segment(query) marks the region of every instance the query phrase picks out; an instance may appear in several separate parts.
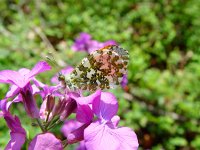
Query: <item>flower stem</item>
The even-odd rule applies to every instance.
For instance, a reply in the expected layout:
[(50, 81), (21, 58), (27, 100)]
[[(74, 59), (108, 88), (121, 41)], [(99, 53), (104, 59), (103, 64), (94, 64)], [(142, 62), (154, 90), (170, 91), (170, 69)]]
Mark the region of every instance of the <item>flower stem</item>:
[(45, 132), (45, 130), (42, 125), (39, 119), (36, 118), (36, 120), (42, 131), (43, 132)]
[(65, 148), (68, 144), (68, 143), (67, 139), (66, 139), (62, 141), (63, 148)]
[(51, 125), (53, 121), (55, 116), (53, 116), (51, 120), (49, 122), (45, 122), (48, 124), (45, 124), (45, 129), (47, 132), (47, 128), (50, 126), (48, 125)]
[(57, 125), (63, 121), (58, 120), (60, 119), (59, 118), (56, 120), (55, 121), (47, 130), (49, 130), (56, 126)]
[(49, 119), (50, 111), (48, 111), (47, 118), (46, 119), (46, 123), (47, 123)]

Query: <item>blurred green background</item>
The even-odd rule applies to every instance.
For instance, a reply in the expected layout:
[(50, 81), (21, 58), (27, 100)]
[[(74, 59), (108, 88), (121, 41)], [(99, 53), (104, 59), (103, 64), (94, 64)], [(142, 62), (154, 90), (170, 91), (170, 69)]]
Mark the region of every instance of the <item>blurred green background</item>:
[[(139, 139), (140, 149), (149, 149), (158, 150), (162, 149), (171, 150), (175, 149), (179, 150), (200, 149), (200, 143), (200, 70), (200, 0), (126, 0), (120, 1), (104, 0), (98, 1), (84, 0), (80, 1), (66, 0), (1, 0), (0, 3), (0, 70), (8, 69), (17, 70), (23, 67), (30, 68), (40, 60), (44, 59), (45, 55), (49, 52), (53, 52), (56, 59), (62, 68), (67, 64), (74, 66), (87, 54), (83, 53), (71, 51), (71, 46), (80, 32), (86, 32), (92, 35), (93, 39), (103, 42), (110, 39), (114, 40), (130, 52), (130, 60), (128, 74), (129, 84), (124, 90), (119, 88), (111, 91), (118, 97), (120, 105), (119, 112), (121, 119), (120, 125), (131, 127), (136, 132)], [(12, 107), (12, 111), (19, 116), (22, 121), (23, 127), (28, 130), (28, 136), (32, 137), (40, 130), (31, 128), (31, 121), (24, 113), (23, 107), (20, 104)], [(5, 147), (9, 139), (9, 131), (5, 124), (5, 122), (1, 117), (0, 122), (0, 149)], [(38, 78), (45, 83), (50, 83), (49, 80), (56, 71), (54, 68), (51, 72), (41, 74)], [(9, 87), (0, 83), (0, 100), (4, 97)]]

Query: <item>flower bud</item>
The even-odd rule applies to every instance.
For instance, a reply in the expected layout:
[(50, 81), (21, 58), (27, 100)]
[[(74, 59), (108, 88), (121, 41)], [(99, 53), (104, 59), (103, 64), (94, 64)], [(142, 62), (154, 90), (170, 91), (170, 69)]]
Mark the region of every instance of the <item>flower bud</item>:
[(48, 95), (47, 98), (46, 109), (49, 113), (50, 112), (53, 110), (55, 103), (55, 97), (52, 95)]
[(67, 102), (66, 99), (59, 99), (57, 104), (54, 108), (53, 112), (53, 116), (60, 115), (64, 110), (65, 106)]
[(60, 120), (63, 121), (73, 112), (75, 112), (73, 111), (77, 108), (77, 104), (75, 100), (71, 99), (69, 99), (66, 104), (65, 108), (60, 117)]

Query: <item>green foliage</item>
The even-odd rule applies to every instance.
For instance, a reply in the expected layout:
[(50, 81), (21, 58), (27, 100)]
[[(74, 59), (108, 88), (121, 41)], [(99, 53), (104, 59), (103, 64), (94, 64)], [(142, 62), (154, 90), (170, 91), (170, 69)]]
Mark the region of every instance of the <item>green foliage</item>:
[[(73, 66), (83, 58), (86, 54), (79, 52), (73, 52), (70, 47), (80, 32), (88, 32), (94, 39), (102, 42), (110, 39), (114, 40), (129, 51), (130, 55), (130, 59), (128, 76), (129, 80), (128, 88), (126, 88), (127, 93), (119, 89), (112, 91), (118, 96), (120, 109), (119, 114), (122, 120), (121, 125), (125, 125), (133, 128), (136, 132), (140, 141), (140, 147), (144, 149), (150, 148), (155, 149), (198, 149), (200, 146), (199, 128), (200, 110), (200, 41), (200, 18), (199, 14), (200, 10), (200, 2), (196, 0), (185, 1), (175, 0), (169, 1), (165, 0), (135, 1), (118, 1), (104, 0), (96, 2), (89, 0), (83, 0), (78, 2), (70, 1), (53, 0), (41, 1), (37, 0), (33, 1), (17, 0), (10, 1), (2, 0), (0, 4), (0, 70), (7, 69), (12, 69), (16, 70), (22, 67), (30, 68), (39, 60), (43, 59), (48, 52), (53, 52), (61, 67), (69, 64)], [(3, 119), (0, 119), (0, 140), (0, 148), (4, 148), (9, 138), (8, 130)], [(26, 120), (21, 107), (21, 112), (16, 110), (16, 114), (23, 118), (23, 126), (30, 131), (29, 135), (33, 134), (28, 125), (32, 121)], [(50, 71), (39, 76), (42, 81), (48, 82), (51, 77), (57, 70)], [(8, 88), (9, 87), (0, 84), (0, 98), (3, 98)]]

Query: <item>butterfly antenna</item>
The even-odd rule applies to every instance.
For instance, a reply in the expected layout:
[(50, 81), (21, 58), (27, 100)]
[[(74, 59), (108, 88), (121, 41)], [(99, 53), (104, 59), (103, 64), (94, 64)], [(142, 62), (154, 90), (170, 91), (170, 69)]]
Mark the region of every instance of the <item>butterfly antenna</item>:
[[(55, 70), (60, 70), (59, 66), (54, 57), (52, 53), (50, 51), (46, 57), (47, 62), (53, 67), (57, 69)], [(60, 72), (58, 72), (58, 76), (59, 74), (58, 79), (62, 76), (63, 78), (63, 74)]]
[[(53, 58), (53, 54), (49, 52), (47, 56), (46, 57), (47, 62), (51, 64), (50, 65), (58, 69), (59, 70), (60, 70), (59, 66), (54, 57)], [(61, 83), (63, 86), (63, 87), (67, 87), (66, 86), (65, 76), (60, 72), (58, 72), (58, 79)]]
[(56, 68), (59, 69), (58, 64), (55, 59), (52, 53), (50, 52), (49, 52), (46, 57), (46, 60), (51, 66)]

